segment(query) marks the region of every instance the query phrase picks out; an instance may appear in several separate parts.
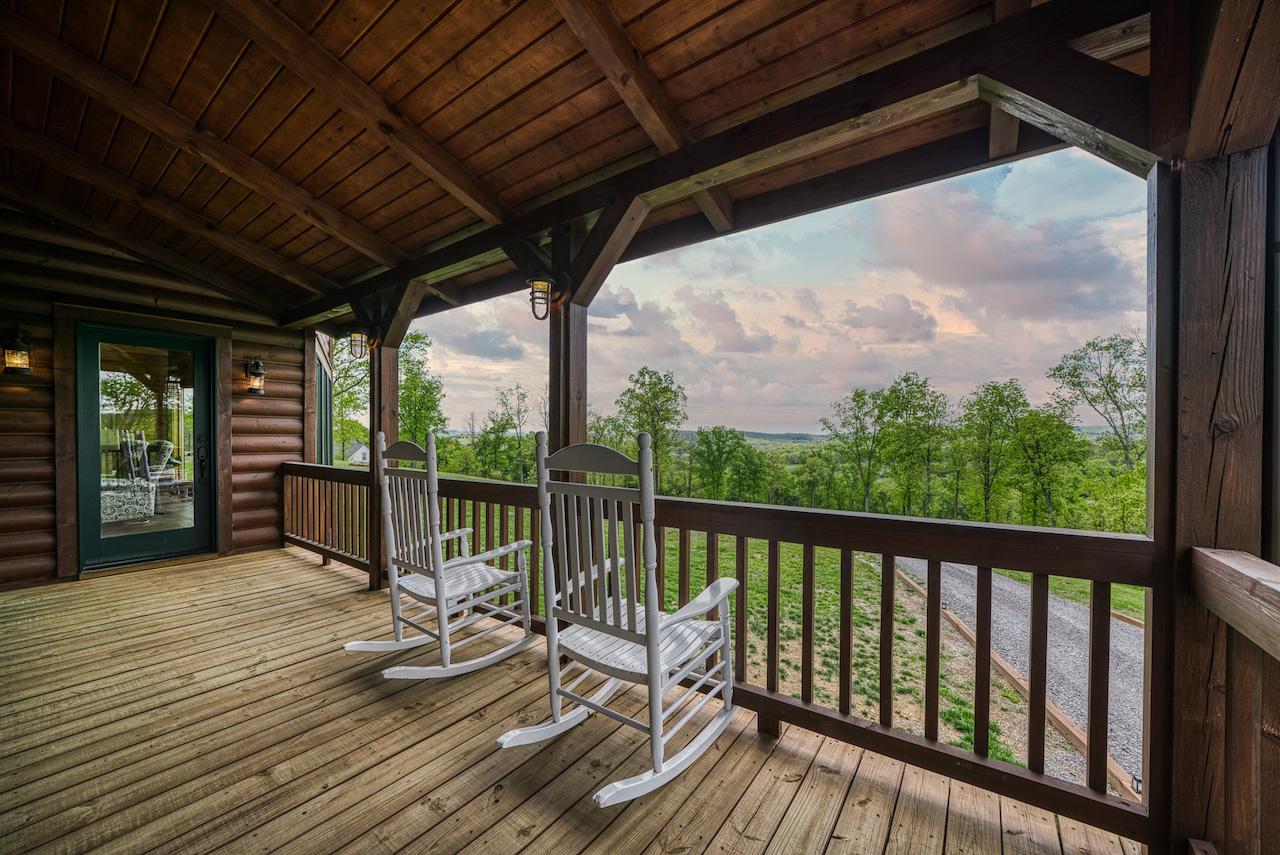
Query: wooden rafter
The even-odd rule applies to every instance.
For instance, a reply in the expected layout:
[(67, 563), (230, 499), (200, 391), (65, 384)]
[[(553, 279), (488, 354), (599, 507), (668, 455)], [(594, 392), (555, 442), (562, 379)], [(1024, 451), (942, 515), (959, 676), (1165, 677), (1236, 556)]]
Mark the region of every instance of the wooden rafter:
[(274, 54), (279, 62), (314, 88), (321, 95), (361, 122), (364, 128), (490, 224), (501, 222), (512, 211), (460, 162), (390, 105), (342, 61), (332, 55), (274, 5), (264, 0), (205, 0), (206, 4), (253, 41)]
[(317, 318), (332, 317), (335, 309), (354, 299), (392, 286), (404, 276), (417, 277), (463, 261), (511, 240), (544, 231), (556, 224), (595, 212), (621, 196), (640, 196), (657, 205), (849, 142), (872, 129), (883, 130), (894, 126), (913, 110), (936, 111), (938, 104), (970, 103), (977, 93), (969, 78), (989, 70), (993, 54), (1011, 64), (1073, 39), (1137, 17), (1146, 11), (1146, 0), (1054, 0), (1029, 11), (966, 34), (770, 112), (747, 124), (731, 128), (552, 200), (492, 228), (464, 237), (397, 268), (286, 313), (285, 323), (299, 326)]
[(406, 262), (410, 256), (390, 242), (290, 181), (246, 153), (196, 125), (184, 116), (65, 43), (15, 14), (0, 15), (0, 42), (24, 57), (48, 68), (57, 76), (89, 94), (102, 103), (196, 157), (253, 191), (291, 211), (341, 241), (385, 265), (394, 266)]
[(1047, 46), (1035, 56), (999, 66), (980, 76), (979, 89), (983, 98), (1004, 111), (1144, 178), (1158, 157), (1149, 150), (1149, 96), (1146, 78), (1084, 54), (1065, 45)]
[(378, 338), (379, 345), (383, 347), (398, 348), (409, 330), (411, 322), (428, 286), (415, 280), (409, 280), (393, 291), (383, 311)]
[(151, 190), (138, 182), (48, 138), (17, 127), (4, 117), (0, 117), (0, 141), (14, 149), (35, 157), (62, 174), (84, 181), (99, 191), (142, 209), (183, 230), (200, 237), (236, 256), (297, 285), (313, 295), (328, 293), (338, 289), (337, 283), (235, 232), (229, 231), (213, 220)]
[(619, 201), (606, 208), (587, 235), (572, 264), (573, 291), (572, 302), (588, 307), (642, 225), (650, 209), (649, 203), (638, 197)]
[[(606, 0), (556, 0), (557, 7), (587, 52), (601, 69), (661, 154), (669, 154), (692, 142), (693, 138), (659, 81), (637, 50)], [(732, 227), (732, 201), (722, 187), (696, 191), (692, 197), (716, 231), (725, 231)]]
[(1186, 150), (1187, 160), (1197, 160), (1230, 154), (1266, 145), (1271, 139), (1280, 116), (1280, 0), (1237, 0), (1233, 2), (1208, 4), (1206, 14), (1211, 15), (1203, 62), (1193, 78), (1193, 92)]
[[(1010, 155), (1017, 151), (1018, 141), (1019, 120), (995, 104), (990, 105), (989, 133), (989, 157), (998, 158)], [(1012, 15), (1025, 11), (1030, 8), (1030, 0), (995, 0), (993, 6), (994, 20), (1001, 20)]]
[(120, 228), (91, 218), (58, 200), (9, 179), (0, 179), (0, 196), (6, 197), (20, 207), (29, 209), (71, 227), (96, 236), (118, 246), (128, 253), (203, 284), (224, 295), (274, 315), (278, 312), (278, 307), (264, 299), (257, 290), (228, 276), (189, 259), (158, 244), (139, 238)]

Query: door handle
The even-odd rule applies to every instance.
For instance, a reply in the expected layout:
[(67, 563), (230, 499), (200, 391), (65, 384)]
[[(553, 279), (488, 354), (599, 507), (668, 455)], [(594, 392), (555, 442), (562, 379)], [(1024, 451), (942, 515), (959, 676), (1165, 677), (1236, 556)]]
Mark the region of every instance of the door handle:
[(198, 466), (198, 479), (203, 480), (207, 473), (208, 459), (208, 438), (204, 435), (199, 435), (196, 440), (197, 445), (196, 450), (196, 459)]

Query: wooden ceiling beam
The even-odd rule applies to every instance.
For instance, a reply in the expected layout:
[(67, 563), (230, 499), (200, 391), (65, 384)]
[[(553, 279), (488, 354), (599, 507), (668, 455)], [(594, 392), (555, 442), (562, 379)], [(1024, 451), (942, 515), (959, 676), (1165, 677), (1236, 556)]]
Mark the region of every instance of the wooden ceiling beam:
[(384, 308), (378, 338), (379, 346), (399, 348), (409, 330), (417, 309), (426, 293), (427, 285), (410, 279), (397, 288)]
[[(994, 103), (990, 107), (989, 130), (989, 157), (998, 158), (1010, 155), (1017, 151), (1019, 120), (1003, 110)], [(994, 20), (1000, 20), (1025, 11), (1030, 8), (1030, 0), (994, 0), (993, 5)]]
[(279, 62), (314, 88), (319, 94), (359, 121), (366, 130), (490, 224), (499, 223), (512, 213), (511, 209), (449, 152), (406, 118), (344, 63), (326, 50), (275, 5), (265, 0), (203, 0), (221, 17), (257, 44), (274, 54)]
[(641, 228), (650, 209), (649, 203), (638, 197), (620, 201), (605, 209), (590, 230), (574, 258), (572, 266), (573, 289), (572, 303), (588, 307), (636, 234)]
[(1062, 44), (1043, 47), (1036, 55), (1000, 65), (978, 76), (981, 97), (1001, 110), (1098, 156), (1144, 179), (1159, 157), (1150, 151), (1149, 92), (1147, 79)]
[(1222, 156), (1268, 145), (1280, 119), (1280, 17), (1280, 0), (1238, 0), (1234, 2), (1206, 4), (1206, 15), (1210, 18), (1200, 35), (1205, 43), (1202, 64), (1192, 74), (1193, 89), (1186, 146), (1186, 160), (1198, 160)]
[[(693, 138), (658, 79), (634, 45), (606, 0), (556, 0), (557, 7), (587, 52), (600, 68), (661, 154), (669, 154), (693, 142)], [(732, 201), (722, 187), (696, 191), (692, 198), (718, 232), (732, 228)]]
[[(735, 233), (868, 198), (1062, 148), (1066, 144), (1031, 126), (1020, 135), (1019, 149), (1011, 155), (993, 160), (988, 154), (986, 128), (976, 128), (948, 138), (937, 140), (796, 184), (739, 200)], [(618, 260), (626, 262), (720, 237), (700, 215), (694, 214), (638, 233)], [(416, 314), (422, 317), (522, 290), (523, 274), (502, 274), (456, 290), (449, 303), (430, 297), (424, 298)]]
[(0, 142), (35, 157), (62, 174), (81, 180), (98, 190), (143, 210), (303, 289), (313, 296), (338, 290), (338, 284), (259, 244), (225, 228), (215, 221), (151, 190), (140, 183), (48, 138), (17, 127), (6, 118), (0, 116)]
[(258, 290), (153, 242), (139, 238), (120, 228), (94, 219), (52, 197), (9, 179), (0, 179), (0, 193), (21, 208), (32, 210), (49, 218), (117, 245), (130, 254), (203, 284), (224, 295), (273, 315), (278, 315), (278, 307), (263, 298)]
[(258, 194), (296, 214), (342, 242), (390, 268), (406, 262), (410, 256), (391, 243), (239, 149), (194, 124), (189, 119), (55, 37), (15, 14), (0, 15), (0, 42), (18, 54), (51, 70), (54, 74), (152, 133), (160, 136)]
[(852, 141), (915, 119), (942, 104), (948, 109), (959, 103), (971, 103), (978, 87), (969, 78), (989, 70), (995, 59), (1014, 63), (1053, 46), (1145, 14), (1148, 0), (1051, 0), (1021, 14), (963, 35), (787, 105), (762, 116), (549, 201), (498, 226), (466, 236), (408, 263), (286, 313), (285, 322), (292, 326), (333, 315), (334, 309), (364, 295), (394, 286), (403, 277), (418, 277), (463, 261), (513, 239), (525, 237), (601, 209), (622, 199), (641, 196), (655, 206)]

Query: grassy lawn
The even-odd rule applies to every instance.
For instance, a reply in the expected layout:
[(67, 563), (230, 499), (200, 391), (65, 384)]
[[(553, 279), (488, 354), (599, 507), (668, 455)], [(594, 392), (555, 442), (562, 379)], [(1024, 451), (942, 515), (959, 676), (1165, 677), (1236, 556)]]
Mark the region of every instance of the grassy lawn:
[[(1139, 586), (1114, 583), (1111, 587), (1111, 607), (1118, 612), (1140, 620), (1144, 620), (1145, 608), (1145, 589)], [(1063, 599), (1085, 605), (1090, 602), (1091, 584), (1088, 580), (1054, 576), (1049, 576), (1049, 592)], [(995, 569), (996, 573), (1017, 581), (1029, 587), (1031, 583), (1031, 574), (1026, 572), (1000, 569)]]

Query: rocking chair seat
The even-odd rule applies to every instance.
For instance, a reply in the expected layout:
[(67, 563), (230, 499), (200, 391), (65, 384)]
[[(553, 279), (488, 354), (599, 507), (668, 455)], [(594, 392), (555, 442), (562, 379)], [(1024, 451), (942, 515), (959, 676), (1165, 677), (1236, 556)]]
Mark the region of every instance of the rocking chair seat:
[[(510, 584), (518, 579), (519, 573), (506, 571), (480, 563), (448, 567), (445, 573), (445, 591), (447, 599), (454, 600), (469, 596), (495, 586)], [(400, 577), (399, 584), (400, 590), (416, 599), (434, 602), (436, 598), (435, 580), (429, 576), (415, 572)]]
[[(602, 672), (631, 682), (648, 683), (647, 649), (644, 644), (621, 638), (582, 624), (574, 624), (559, 632), (559, 646), (575, 658), (588, 663)], [(663, 629), (660, 634), (661, 669), (668, 672), (677, 670), (688, 662), (709, 643), (715, 640), (720, 629), (718, 621), (690, 620)], [(645, 619), (643, 608), (637, 608), (637, 632), (645, 632)]]

